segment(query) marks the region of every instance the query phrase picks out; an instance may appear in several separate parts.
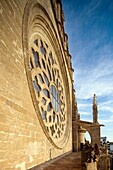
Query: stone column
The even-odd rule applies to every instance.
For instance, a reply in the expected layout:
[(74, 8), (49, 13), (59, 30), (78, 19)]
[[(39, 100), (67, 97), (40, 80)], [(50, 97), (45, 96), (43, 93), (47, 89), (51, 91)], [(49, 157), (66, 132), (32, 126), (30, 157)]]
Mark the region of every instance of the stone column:
[(81, 126), (80, 126), (78, 130), (78, 140), (79, 150), (81, 148), (81, 144), (85, 144), (85, 139), (84, 134), (85, 136), (86, 129)]

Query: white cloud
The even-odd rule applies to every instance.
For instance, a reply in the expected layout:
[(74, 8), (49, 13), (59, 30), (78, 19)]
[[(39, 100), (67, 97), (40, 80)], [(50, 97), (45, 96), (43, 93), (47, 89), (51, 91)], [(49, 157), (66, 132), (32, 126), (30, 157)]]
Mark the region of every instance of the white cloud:
[[(97, 95), (97, 99), (99, 115), (99, 121), (107, 126), (103, 132), (104, 136), (109, 128), (113, 129), (110, 125), (113, 121), (112, 112), (113, 114), (113, 55), (113, 31), (111, 23), (113, 21), (111, 13), (112, 10), (111, 7), (113, 3), (111, 4), (106, 1), (105, 0), (104, 4), (102, 0), (94, 0), (87, 3), (83, 1), (77, 5), (74, 6), (67, 2), (67, 4), (64, 1), (64, 7), (66, 5), (67, 13), (66, 13), (68, 21), (66, 25), (67, 26), (66, 31), (69, 37), (69, 46), (70, 52), (72, 56), (74, 72), (74, 83), (76, 92), (76, 96), (78, 105), (78, 109), (81, 114), (82, 120), (88, 121), (92, 121), (89, 116), (92, 109), (92, 103), (91, 98), (93, 101), (93, 95), (95, 94)], [(107, 10), (105, 11), (101, 7), (105, 6)], [(79, 2), (77, 1), (71, 1), (76, 4)], [(71, 9), (71, 13), (68, 13), (69, 8)], [(101, 10), (101, 16), (100, 13), (100, 8)], [(89, 118), (90, 120), (86, 119)]]
[(113, 115), (110, 116), (106, 116), (108, 117), (105, 119), (99, 119), (99, 123), (108, 123), (108, 124), (105, 124), (109, 126), (109, 123), (111, 123), (113, 122)]
[(99, 123), (101, 124), (105, 123), (109, 123), (113, 122), (113, 120), (111, 119), (99, 119)]
[(110, 97), (112, 98), (108, 100), (100, 103), (99, 106), (99, 107), (111, 105), (112, 107), (113, 103), (113, 97)]
[(93, 106), (91, 104), (85, 103), (78, 103), (78, 108), (82, 108), (80, 109), (84, 108), (87, 108)]
[(106, 111), (104, 112), (109, 111), (107, 112), (113, 113), (113, 107), (111, 106), (99, 106), (99, 110)]
[(107, 62), (106, 59), (103, 59), (103, 62), (99, 63), (97, 63), (96, 67), (94, 66), (95, 67), (90, 66), (90, 68), (87, 68), (84, 62), (84, 67), (79, 70), (77, 68), (77, 73), (75, 67), (75, 87), (78, 99), (79, 98), (85, 99), (90, 98), (96, 93), (98, 97), (99, 96), (113, 94), (113, 68), (112, 70), (113, 64), (113, 59), (109, 59)]
[(80, 115), (91, 115), (89, 114), (91, 113), (82, 111), (81, 110)]
[(81, 120), (83, 121), (92, 122), (92, 119), (91, 118), (87, 119), (88, 118), (82, 118)]

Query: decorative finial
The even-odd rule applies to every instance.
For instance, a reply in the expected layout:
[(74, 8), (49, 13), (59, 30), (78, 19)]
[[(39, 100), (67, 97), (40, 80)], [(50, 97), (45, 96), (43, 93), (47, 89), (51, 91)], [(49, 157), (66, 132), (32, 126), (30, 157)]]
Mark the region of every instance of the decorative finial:
[(96, 94), (94, 94), (93, 103), (94, 104), (96, 105), (97, 103), (96, 98)]

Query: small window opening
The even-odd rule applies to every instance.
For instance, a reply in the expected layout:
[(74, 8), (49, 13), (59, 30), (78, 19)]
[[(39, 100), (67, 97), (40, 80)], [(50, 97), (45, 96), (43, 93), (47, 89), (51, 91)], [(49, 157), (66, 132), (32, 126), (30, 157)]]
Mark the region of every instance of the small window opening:
[(38, 45), (38, 39), (36, 39), (35, 41), (34, 39), (34, 43), (37, 47)]

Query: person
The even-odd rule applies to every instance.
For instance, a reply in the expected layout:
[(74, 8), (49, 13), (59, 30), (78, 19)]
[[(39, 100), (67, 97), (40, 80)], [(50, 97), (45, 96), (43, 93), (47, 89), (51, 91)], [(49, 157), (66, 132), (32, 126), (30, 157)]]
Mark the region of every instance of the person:
[(97, 162), (99, 160), (100, 152), (97, 144), (95, 142), (94, 147), (94, 162)]
[(92, 158), (92, 151), (95, 149), (88, 143), (87, 142), (84, 146), (85, 160), (85, 162), (90, 163)]

